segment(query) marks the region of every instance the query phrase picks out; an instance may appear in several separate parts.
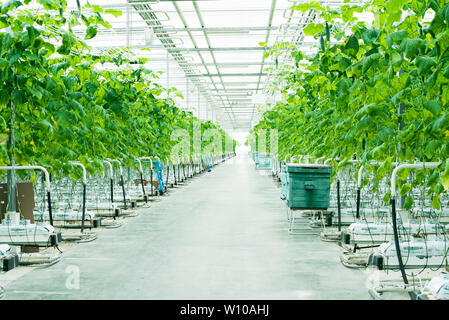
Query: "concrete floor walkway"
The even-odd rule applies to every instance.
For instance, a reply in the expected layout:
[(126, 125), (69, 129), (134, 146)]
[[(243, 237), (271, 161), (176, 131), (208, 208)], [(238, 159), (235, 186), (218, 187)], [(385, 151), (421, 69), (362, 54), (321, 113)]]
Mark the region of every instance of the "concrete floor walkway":
[[(315, 236), (310, 237), (288, 235), (284, 204), (279, 198), (280, 191), (271, 178), (256, 171), (246, 155), (241, 155), (236, 158), (214, 168), (212, 172), (196, 178), (160, 202), (155, 203), (151, 208), (141, 210), (138, 217), (128, 218), (120, 229), (103, 230), (96, 241), (79, 245), (64, 253), (63, 261), (46, 269), (36, 269), (10, 284), (6, 289), (6, 299), (369, 299), (365, 282), (367, 277), (362, 271), (347, 269), (339, 262), (339, 249), (335, 244), (322, 242)], [(76, 288), (76, 276), (79, 271), (79, 289)]]

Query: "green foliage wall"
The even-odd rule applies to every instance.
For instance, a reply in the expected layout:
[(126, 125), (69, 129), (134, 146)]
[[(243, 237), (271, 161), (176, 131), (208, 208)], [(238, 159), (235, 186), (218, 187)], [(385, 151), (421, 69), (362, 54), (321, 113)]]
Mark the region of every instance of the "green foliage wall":
[[(111, 27), (103, 18), (104, 15), (120, 16), (121, 12), (90, 5), (83, 7), (91, 10), (91, 16), (84, 15), (78, 1), (78, 10), (68, 13), (66, 0), (36, 0), (41, 6), (37, 13), (28, 9), (29, 0), (19, 1), (2, 2), (0, 15), (0, 165), (9, 164), (8, 152), (13, 154), (17, 165), (35, 164), (44, 166), (55, 173), (78, 175), (80, 171), (69, 164), (68, 160), (78, 160), (85, 164), (90, 172), (102, 171), (104, 158), (119, 159), (127, 165), (135, 165), (135, 158), (140, 156), (157, 155), (162, 159), (168, 158), (171, 147), (177, 142), (170, 139), (171, 132), (179, 128), (191, 131), (193, 122), (203, 122), (203, 126), (216, 128), (226, 135), (217, 124), (200, 121), (191, 114), (177, 108), (173, 99), (177, 89), (167, 89), (157, 84), (157, 74), (141, 66), (146, 60), (137, 61), (127, 52), (107, 52), (103, 55), (93, 55), (88, 46), (72, 32), (72, 27), (81, 24), (86, 26), (85, 39), (92, 39), (97, 33), (98, 29)], [(13, 145), (7, 143), (9, 134), (13, 128), (15, 133)], [(130, 64), (131, 60), (139, 64)]]
[[(310, 57), (296, 47), (291, 54), (297, 64), (291, 68), (280, 67), (279, 77), (274, 85), (285, 84), (282, 88), (283, 100), (264, 114), (263, 119), (253, 130), (276, 128), (279, 132), (279, 152), (281, 160), (287, 154), (302, 154), (317, 157), (338, 158), (343, 161), (354, 158), (361, 159), (363, 163), (373, 160), (382, 161), (384, 169), (377, 172), (378, 177), (386, 174), (392, 162), (421, 161), (442, 161), (441, 166), (434, 171), (419, 173), (415, 183), (429, 186), (433, 199), (449, 188), (449, 6), (445, 0), (418, 1), (414, 0), (373, 0), (363, 6), (344, 5), (337, 9), (326, 8), (315, 2), (297, 5), (296, 9), (304, 12), (315, 11), (323, 22), (310, 24), (304, 29), (305, 35), (313, 35), (317, 41), (318, 53)], [(374, 19), (372, 26), (356, 19), (355, 12), (372, 12)], [(270, 54), (277, 58), (282, 49), (291, 45), (283, 44), (272, 48)], [(425, 16), (433, 16), (431, 23), (425, 23)], [(431, 203), (439, 209), (438, 200)], [(424, 175), (433, 179), (423, 179)]]

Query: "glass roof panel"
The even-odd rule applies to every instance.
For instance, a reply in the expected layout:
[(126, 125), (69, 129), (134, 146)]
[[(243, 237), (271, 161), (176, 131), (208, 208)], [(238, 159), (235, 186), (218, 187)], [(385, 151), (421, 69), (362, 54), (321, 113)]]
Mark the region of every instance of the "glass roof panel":
[[(273, 58), (264, 58), (265, 49), (258, 44), (265, 41), (270, 46), (277, 42), (289, 41), (294, 43), (300, 39), (301, 29), (298, 25), (302, 18), (302, 12), (289, 10), (295, 2), (287, 0), (243, 0), (209, 1), (150, 1), (142, 0), (137, 4), (129, 5), (127, 0), (90, 0), (90, 3), (120, 10), (124, 13), (116, 18), (110, 15), (104, 18), (112, 24), (112, 29), (101, 29), (96, 37), (87, 43), (99, 51), (104, 48), (117, 47), (121, 48), (132, 47), (138, 56), (152, 59), (146, 66), (163, 72), (159, 80), (163, 85), (176, 86), (183, 95), (187, 98), (180, 102), (181, 107), (196, 108), (201, 104), (201, 117), (216, 118), (224, 124), (229, 124), (229, 118), (234, 129), (247, 128), (255, 122), (260, 111), (253, 109), (257, 106), (252, 99), (242, 100), (246, 94), (255, 92), (259, 88), (258, 94), (262, 93), (269, 78), (265, 69), (273, 65)], [(306, 53), (316, 52), (318, 43), (313, 37), (306, 37), (297, 44)], [(291, 64), (289, 52), (284, 52), (281, 64)], [(277, 98), (266, 88), (267, 99)], [(69, 0), (69, 6), (76, 8), (76, 0)], [(80, 36), (83, 36), (84, 27), (77, 27)], [(143, 48), (151, 48), (151, 52), (138, 50)], [(344, 3), (344, 0), (335, 0), (334, 3)], [(200, 96), (198, 103), (198, 91), (204, 92)], [(87, 0), (81, 0), (81, 4), (85, 5)], [(366, 14), (367, 21), (373, 18)]]

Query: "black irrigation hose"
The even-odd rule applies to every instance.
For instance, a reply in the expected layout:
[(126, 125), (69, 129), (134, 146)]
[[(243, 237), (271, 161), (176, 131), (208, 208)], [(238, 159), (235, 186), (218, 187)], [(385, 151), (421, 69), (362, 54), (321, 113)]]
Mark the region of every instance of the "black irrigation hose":
[[(405, 270), (402, 258), (399, 241), (397, 225), (396, 216), (396, 199), (393, 197), (391, 202), (392, 206), (392, 220), (393, 226), (394, 240), (396, 251), (397, 256), (400, 270), (404, 283), (404, 284), (408, 285), (409, 283)], [(410, 292), (408, 292), (410, 297), (414, 300), (414, 295)]]
[(50, 225), (53, 226), (52, 208), (51, 203), (51, 193), (49, 189), (47, 192), (48, 205), (49, 209), (49, 215)]
[(114, 191), (114, 181), (112, 177), (111, 176), (110, 183), (111, 203), (115, 202), (114, 201), (113, 193)]
[(150, 170), (151, 186), (151, 196), (154, 196), (153, 185), (153, 171), (151, 168)]
[(360, 203), (361, 191), (359, 187), (357, 188), (356, 205), (356, 218), (359, 219), (360, 217)]
[(337, 204), (338, 222), (338, 231), (341, 231), (341, 211), (340, 194), (340, 180), (337, 180)]

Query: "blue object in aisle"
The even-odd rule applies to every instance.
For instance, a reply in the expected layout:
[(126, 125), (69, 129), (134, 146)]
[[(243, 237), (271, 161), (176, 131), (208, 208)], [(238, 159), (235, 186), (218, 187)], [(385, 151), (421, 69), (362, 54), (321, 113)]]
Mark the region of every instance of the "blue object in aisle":
[(208, 167), (208, 172), (211, 172), (211, 168), (209, 158), (208, 156), (205, 156), (206, 163)]
[[(162, 170), (164, 169), (164, 165), (162, 162), (158, 161), (153, 161), (153, 164), (156, 170), (157, 181), (159, 182), (159, 188), (154, 188), (154, 190), (159, 191), (165, 192), (164, 178), (162, 176)], [(150, 163), (150, 161), (142, 161), (142, 163)]]
[[(166, 189), (164, 183), (162, 173), (163, 167), (163, 163), (159, 161), (152, 161), (153, 164), (156, 170), (156, 173), (159, 184), (159, 188), (155, 188), (156, 191), (160, 191), (165, 193)], [(142, 163), (150, 163), (150, 161), (142, 161)]]
[(159, 161), (153, 161), (154, 166), (155, 164), (156, 172), (159, 184), (159, 188), (156, 188), (156, 190), (161, 190), (159, 191), (165, 192), (166, 190), (163, 179), (162, 173), (163, 167), (163, 163)]

